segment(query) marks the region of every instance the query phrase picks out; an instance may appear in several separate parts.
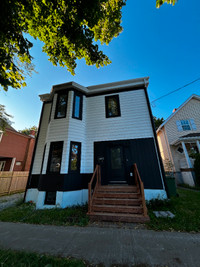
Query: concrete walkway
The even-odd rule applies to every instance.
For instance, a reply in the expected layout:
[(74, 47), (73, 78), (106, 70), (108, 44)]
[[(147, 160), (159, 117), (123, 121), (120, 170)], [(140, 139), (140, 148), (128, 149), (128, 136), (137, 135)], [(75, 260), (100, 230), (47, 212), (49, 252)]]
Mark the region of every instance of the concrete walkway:
[(17, 202), (21, 200), (23, 200), (24, 195), (24, 191), (23, 193), (19, 193), (5, 196), (0, 196), (0, 211), (4, 209), (15, 205), (16, 203)]
[(131, 266), (134, 264), (148, 264), (148, 266), (165, 266), (172, 267), (181, 266), (196, 267), (200, 266), (200, 234), (194, 234), (171, 232), (158, 232), (140, 229), (107, 228), (93, 227), (69, 227), (45, 226), (26, 224), (0, 222), (0, 248), (16, 250), (20, 250), (58, 255), (65, 257), (70, 256), (80, 259), (84, 259), (93, 264), (103, 263), (106, 267), (112, 264), (120, 264), (124, 266)]

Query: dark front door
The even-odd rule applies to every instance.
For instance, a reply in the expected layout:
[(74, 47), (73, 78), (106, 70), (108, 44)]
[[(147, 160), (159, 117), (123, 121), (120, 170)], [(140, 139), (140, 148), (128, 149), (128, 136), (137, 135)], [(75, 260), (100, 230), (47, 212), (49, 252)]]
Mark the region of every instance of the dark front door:
[(119, 146), (119, 145), (117, 146), (112, 146), (107, 148), (108, 158), (106, 166), (107, 171), (108, 183), (115, 184), (120, 183), (124, 183), (126, 182), (125, 175), (124, 155), (123, 146)]

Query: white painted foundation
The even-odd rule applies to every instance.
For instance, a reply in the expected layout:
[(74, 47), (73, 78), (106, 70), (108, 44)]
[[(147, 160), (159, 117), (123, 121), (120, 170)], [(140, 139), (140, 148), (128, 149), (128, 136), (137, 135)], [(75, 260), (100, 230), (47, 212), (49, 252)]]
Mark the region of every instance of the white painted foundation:
[(26, 194), (25, 202), (27, 202), (31, 201), (36, 204), (38, 196), (39, 191), (37, 190), (39, 189), (28, 189), (26, 193)]
[(148, 200), (157, 199), (163, 199), (161, 200), (167, 199), (167, 195), (165, 190), (149, 189), (144, 189), (145, 196), (145, 200), (150, 201)]
[(191, 186), (195, 186), (195, 185), (192, 173), (190, 172), (181, 172), (182, 177), (184, 184), (187, 184)]

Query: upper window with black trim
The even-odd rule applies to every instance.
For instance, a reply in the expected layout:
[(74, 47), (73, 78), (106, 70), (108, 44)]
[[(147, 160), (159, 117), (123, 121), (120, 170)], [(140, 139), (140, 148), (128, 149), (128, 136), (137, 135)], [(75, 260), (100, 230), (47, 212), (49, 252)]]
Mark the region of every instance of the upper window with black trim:
[(69, 171), (72, 172), (80, 172), (80, 166), (81, 150), (81, 143), (77, 142), (71, 142), (70, 145), (70, 150), (69, 167)]
[(57, 96), (56, 110), (55, 113), (55, 119), (64, 118), (66, 117), (67, 103), (68, 96), (67, 92), (59, 92)]
[(49, 154), (47, 169), (47, 173), (60, 173), (62, 158), (63, 145), (63, 141), (58, 141), (60, 142), (51, 142)]
[(72, 117), (73, 118), (77, 119), (82, 120), (82, 112), (83, 98), (82, 94), (78, 93), (79, 92), (74, 92), (73, 110)]
[(106, 96), (105, 99), (106, 114), (106, 118), (115, 117), (121, 116), (120, 108), (119, 95), (113, 95), (111, 96)]

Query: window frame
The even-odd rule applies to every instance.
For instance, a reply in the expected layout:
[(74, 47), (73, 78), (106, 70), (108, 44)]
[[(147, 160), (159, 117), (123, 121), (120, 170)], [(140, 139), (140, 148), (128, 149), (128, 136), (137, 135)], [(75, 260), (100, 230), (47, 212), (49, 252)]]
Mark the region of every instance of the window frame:
[[(68, 91), (66, 92), (65, 90), (61, 90), (63, 91), (56, 92), (57, 96), (56, 103), (56, 107), (54, 117), (54, 119), (59, 119), (66, 118), (67, 111), (68, 101)], [(65, 113), (62, 117), (58, 117), (57, 113), (58, 114), (59, 101), (59, 97), (60, 99), (61, 95), (66, 95), (66, 99), (67, 97), (66, 102)]]
[[(54, 141), (56, 142), (51, 142), (50, 145), (48, 157), (48, 159), (46, 171), (47, 174), (60, 174), (61, 169), (62, 165), (62, 161), (63, 151), (64, 141)], [(56, 172), (50, 171), (51, 162), (52, 156), (53, 146), (58, 143), (62, 144), (62, 151), (60, 160), (61, 164), (60, 162), (60, 167), (59, 172)]]
[[(56, 204), (56, 200), (57, 192), (55, 191), (46, 191), (45, 196), (44, 205), (55, 205)], [(47, 201), (48, 193), (55, 193), (55, 201), (52, 203), (48, 203)]]
[[(81, 142), (71, 141), (70, 142), (70, 146), (69, 157), (69, 161), (68, 172), (71, 173), (80, 173), (81, 163)], [(78, 147), (78, 159), (77, 170), (71, 170), (71, 164), (72, 152), (71, 154), (72, 150), (72, 146), (73, 144), (78, 145), (79, 149)]]
[[(121, 116), (121, 111), (120, 106), (119, 95), (112, 95), (110, 96), (105, 96), (105, 106), (106, 114), (106, 118), (110, 118), (119, 117)], [(118, 115), (114, 115), (110, 116), (109, 114), (108, 103), (110, 98), (115, 98), (117, 103)]]
[[(190, 125), (190, 120), (188, 119), (184, 119), (186, 120), (180, 120), (181, 126), (183, 131), (188, 131), (192, 130), (191, 123)], [(190, 128), (191, 129), (186, 129), (182, 128), (185, 126), (189, 126)], [(182, 122), (187, 122), (187, 124), (182, 124)]]
[[(73, 106), (72, 114), (72, 118), (80, 120), (82, 120), (83, 104), (83, 94), (82, 94), (79, 92), (74, 91)], [(77, 118), (75, 115), (75, 102), (76, 96), (80, 97), (80, 104), (79, 111), (79, 115)]]

